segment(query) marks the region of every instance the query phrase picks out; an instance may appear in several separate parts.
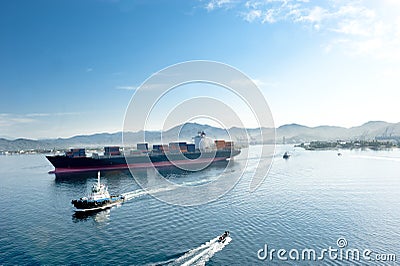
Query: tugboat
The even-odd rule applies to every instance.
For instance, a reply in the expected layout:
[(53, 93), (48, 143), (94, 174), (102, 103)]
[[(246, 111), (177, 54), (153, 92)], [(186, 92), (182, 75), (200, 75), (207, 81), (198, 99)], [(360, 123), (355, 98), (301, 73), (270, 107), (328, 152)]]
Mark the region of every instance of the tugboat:
[(227, 238), (230, 234), (229, 231), (225, 231), (224, 234), (223, 234), (219, 237), (218, 242), (223, 243), (225, 242)]
[(283, 156), (283, 159), (289, 159), (290, 155), (288, 152), (285, 152)]
[(75, 212), (90, 212), (107, 209), (124, 201), (125, 197), (121, 195), (109, 195), (108, 189), (106, 185), (100, 183), (100, 170), (98, 173), (98, 181), (92, 185), (91, 193), (87, 197), (83, 197), (77, 200), (72, 200), (71, 204), (72, 203), (76, 208)]

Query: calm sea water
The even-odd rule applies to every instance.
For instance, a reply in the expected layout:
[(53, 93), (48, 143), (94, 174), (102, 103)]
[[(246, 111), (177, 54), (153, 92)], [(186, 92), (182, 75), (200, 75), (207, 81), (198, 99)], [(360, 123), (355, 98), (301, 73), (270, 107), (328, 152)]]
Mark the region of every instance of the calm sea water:
[[(385, 262), (392, 266), (400, 261), (400, 150), (382, 151), (341, 151), (343, 155), (338, 156), (336, 151), (324, 151), (312, 152), (285, 146), (277, 146), (277, 155), (268, 177), (254, 193), (249, 192), (249, 172), (256, 167), (257, 148), (250, 148), (250, 159), (247, 172), (233, 190), (218, 200), (204, 205), (192, 207), (171, 206), (148, 195), (133, 194), (132, 198), (121, 206), (86, 217), (75, 217), (70, 200), (87, 194), (87, 190), (96, 179), (96, 175), (80, 175), (59, 177), (46, 173), (53, 168), (42, 155), (0, 156), (0, 195), (1, 201), (0, 228), (0, 265), (19, 264), (100, 264), (159, 265), (167, 264), (246, 265), (283, 263), (276, 256), (272, 259), (259, 260), (256, 252), (267, 244), (269, 249), (301, 250), (306, 248), (318, 250), (331, 247), (338, 248), (337, 239), (344, 237), (348, 245), (344, 248), (370, 249), (375, 254), (396, 254), (397, 262)], [(105, 172), (103, 180), (114, 193), (140, 191), (132, 176), (126, 172)], [(181, 183), (212, 179), (223, 170), (223, 166), (216, 166), (197, 173), (169, 174), (169, 178)], [(226, 230), (231, 231), (231, 241), (222, 245), (208, 243)], [(245, 159), (239, 156), (232, 167), (232, 173), (245, 168)], [(345, 261), (324, 259), (323, 264), (350, 264)], [(283, 160), (281, 156), (288, 149), (293, 155), (289, 160)], [(362, 260), (351, 262), (358, 264), (368, 263)], [(290, 260), (285, 263), (297, 264), (301, 262)], [(367, 262), (375, 265), (379, 262)], [(303, 261), (305, 265), (311, 261)]]

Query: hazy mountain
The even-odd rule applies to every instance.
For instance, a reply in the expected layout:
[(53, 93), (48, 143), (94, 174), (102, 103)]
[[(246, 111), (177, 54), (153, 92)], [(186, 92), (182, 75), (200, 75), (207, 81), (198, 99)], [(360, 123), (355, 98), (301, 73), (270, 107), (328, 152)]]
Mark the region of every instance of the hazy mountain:
[(295, 124), (285, 125), (277, 128), (277, 143), (281, 142), (284, 136), (287, 143), (293, 143), (306, 142), (314, 140), (328, 140), (347, 139), (349, 135), (348, 129), (342, 127), (328, 126), (309, 127)]
[(47, 147), (47, 143), (42, 141), (33, 140), (27, 139), (20, 139), (10, 140), (2, 138), (0, 138), (0, 150), (5, 151), (17, 151), (29, 149), (42, 149), (43, 147)]
[(101, 144), (108, 145), (112, 145), (121, 142), (122, 135), (121, 131), (116, 133), (99, 133), (91, 135), (80, 135), (69, 138), (62, 138), (52, 139), (38, 140), (44, 142), (51, 146), (48, 148), (57, 147), (81, 146), (97, 146)]
[[(275, 129), (271, 128), (264, 128), (246, 129), (234, 127), (229, 130), (232, 139), (237, 143), (248, 143), (252, 144), (261, 143), (274, 143), (273, 135), (276, 134), (276, 143), (282, 143), (284, 139), (286, 143), (294, 143), (309, 142), (315, 140), (324, 140), (328, 141), (343, 140), (371, 140), (376, 138), (385, 139), (392, 139), (400, 141), (400, 123), (389, 123), (381, 121), (371, 121), (360, 126), (348, 128), (331, 126), (325, 126), (311, 127), (295, 124), (290, 124), (281, 126)], [(122, 132), (115, 133), (101, 133), (90, 135), (80, 135), (69, 138), (45, 139), (39, 140), (21, 139), (9, 140), (11, 139), (0, 138), (0, 151), (11, 151), (35, 149), (60, 149), (74, 147), (101, 147), (109, 145), (122, 145)], [(124, 135), (125, 142), (133, 146), (144, 139), (151, 144), (158, 143), (167, 143), (173, 141), (191, 141), (198, 131), (205, 131), (210, 138), (217, 139), (229, 139), (228, 131), (221, 128), (193, 123), (187, 123), (183, 125), (174, 127), (163, 132), (159, 131), (149, 131), (129, 132)], [(249, 137), (247, 140), (247, 133)]]
[(389, 139), (393, 139), (397, 140), (400, 139), (400, 123), (389, 123), (381, 121), (370, 121), (360, 126), (348, 128), (331, 126), (308, 127), (294, 124), (281, 126), (277, 130), (277, 143), (280, 143), (284, 136), (287, 143), (292, 143), (307, 142), (315, 140), (335, 141), (338, 140), (372, 140), (376, 138)]

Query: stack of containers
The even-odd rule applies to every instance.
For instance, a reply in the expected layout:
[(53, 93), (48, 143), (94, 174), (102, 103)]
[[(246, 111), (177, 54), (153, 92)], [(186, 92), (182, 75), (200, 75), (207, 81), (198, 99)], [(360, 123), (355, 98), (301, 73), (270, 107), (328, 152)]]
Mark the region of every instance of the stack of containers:
[(153, 152), (161, 152), (162, 150), (161, 146), (163, 145), (158, 144), (154, 144), (153, 147)]
[(110, 156), (121, 155), (120, 148), (119, 146), (111, 146), (107, 147), (104, 147), (104, 155), (106, 156)]
[(170, 142), (172, 143), (169, 143), (169, 149), (171, 153), (175, 153), (179, 152), (179, 143), (174, 142)]
[(66, 156), (71, 157), (86, 157), (85, 150), (84, 148), (73, 148), (72, 150), (71, 148), (69, 152), (66, 152)]
[(170, 152), (175, 153), (179, 152), (179, 151), (183, 152), (187, 152), (187, 146), (186, 142), (171, 142), (173, 143), (169, 143), (169, 148)]
[(228, 150), (233, 150), (234, 148), (234, 143), (231, 141), (226, 141), (225, 144), (225, 148)]
[(221, 150), (225, 149), (225, 140), (215, 140), (215, 143), (217, 150)]
[(195, 144), (187, 144), (187, 151), (190, 152), (195, 152)]
[(137, 150), (142, 151), (148, 151), (148, 143), (138, 143), (137, 146)]
[(187, 148), (187, 143), (185, 142), (179, 142), (179, 148), (181, 152), (187, 152), (188, 151)]
[(160, 149), (164, 152), (170, 151), (169, 150), (169, 146), (165, 144), (161, 145)]
[(168, 151), (168, 145), (164, 145), (158, 144), (157, 145), (153, 145), (153, 151), (155, 152), (159, 152), (164, 153), (162, 152)]

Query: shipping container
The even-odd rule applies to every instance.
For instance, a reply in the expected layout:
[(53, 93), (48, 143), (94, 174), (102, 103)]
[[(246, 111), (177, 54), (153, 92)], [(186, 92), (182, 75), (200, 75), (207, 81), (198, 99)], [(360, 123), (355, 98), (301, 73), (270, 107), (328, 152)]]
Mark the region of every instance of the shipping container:
[(187, 151), (190, 152), (195, 152), (195, 144), (187, 144)]
[(169, 143), (169, 151), (172, 153), (178, 153), (180, 150), (179, 143)]
[(120, 148), (119, 146), (110, 146), (108, 147), (104, 147), (104, 155), (107, 156), (121, 155)]
[(165, 144), (163, 144), (161, 148), (162, 148), (163, 151), (168, 151), (169, 150), (169, 146)]
[(173, 143), (169, 143), (169, 149), (172, 150), (179, 150), (179, 143), (171, 142)]
[(118, 146), (107, 146), (109, 147), (104, 147), (104, 151), (107, 152), (112, 152), (119, 151), (120, 149), (120, 147)]
[(85, 149), (83, 148), (73, 148), (69, 150), (72, 152), (85, 152)]
[(148, 151), (148, 143), (138, 143), (137, 146), (137, 150), (146, 151)]
[(225, 141), (223, 140), (215, 140), (215, 143), (217, 150), (220, 150), (225, 148)]
[(187, 152), (187, 146), (186, 142), (183, 146), (183, 144), (179, 146), (180, 151), (185, 152)]
[(230, 141), (231, 142), (226, 142), (225, 147), (226, 150), (234, 150), (234, 143)]
[(226, 141), (225, 143), (225, 147), (228, 149), (230, 149), (234, 147), (234, 143), (231, 141)]
[(162, 146), (163, 145), (157, 144), (155, 145), (153, 145), (153, 151), (156, 152), (162, 152), (163, 151)]
[(153, 150), (159, 150), (162, 145), (158, 144), (154, 144), (153, 146)]
[(83, 148), (71, 148), (70, 151), (66, 152), (66, 156), (73, 158), (78, 157), (84, 157), (86, 156), (85, 149)]
[(158, 144), (157, 145), (153, 145), (153, 151), (158, 152), (164, 152), (169, 150), (168, 147), (168, 145), (164, 145)]

